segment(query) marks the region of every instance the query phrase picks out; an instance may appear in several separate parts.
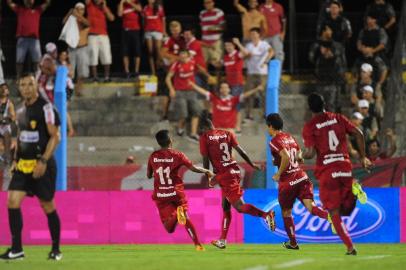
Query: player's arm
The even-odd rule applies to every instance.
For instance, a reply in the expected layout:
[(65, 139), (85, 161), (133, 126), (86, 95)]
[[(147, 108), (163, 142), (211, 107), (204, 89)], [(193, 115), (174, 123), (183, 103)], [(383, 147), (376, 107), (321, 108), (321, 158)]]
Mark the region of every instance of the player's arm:
[(236, 8), (238, 12), (243, 14), (247, 13), (247, 9), (242, 5), (239, 2), (239, 0), (234, 0), (234, 4), (233, 2), (235, 8)]
[(264, 87), (261, 83), (260, 85), (242, 94), (242, 97), (245, 99), (251, 96), (260, 91), (264, 90)]
[(44, 175), (47, 165), (47, 161), (51, 158), (55, 151), (58, 144), (59, 144), (60, 140), (60, 131), (59, 126), (57, 126), (53, 124), (48, 123), (47, 126), (47, 130), (50, 137), (47, 145), (45, 151), (42, 156), (38, 161), (36, 166), (33, 172), (33, 178), (39, 178)]
[(280, 179), (281, 174), (287, 169), (289, 165), (289, 161), (290, 159), (288, 151), (284, 148), (280, 151), (279, 150), (279, 154), (281, 158), (281, 161), (280, 166), (276, 174), (272, 177), (275, 181), (279, 181)]
[(365, 140), (363, 132), (358, 128), (356, 127), (352, 129), (351, 135), (355, 137), (358, 148), (359, 155), (361, 164), (366, 169), (370, 169), (372, 166), (372, 164), (370, 160), (366, 157), (365, 144)]
[(261, 167), (258, 165), (252, 162), (250, 158), (246, 152), (240, 145), (236, 145), (234, 148), (245, 161), (253, 168), (257, 170), (261, 170)]
[(205, 96), (209, 95), (210, 92), (203, 88), (195, 84), (194, 82), (190, 81), (189, 80), (189, 85), (197, 92), (202, 95)]
[(151, 164), (150, 166), (150, 162), (149, 161), (147, 168), (147, 178), (150, 179), (153, 177), (153, 170)]
[(190, 167), (187, 167), (192, 171), (198, 173), (206, 174), (208, 176), (209, 180), (215, 175), (213, 172), (209, 170), (192, 164)]
[(210, 167), (210, 161), (208, 157), (209, 156), (203, 156), (203, 166), (205, 169), (209, 169)]

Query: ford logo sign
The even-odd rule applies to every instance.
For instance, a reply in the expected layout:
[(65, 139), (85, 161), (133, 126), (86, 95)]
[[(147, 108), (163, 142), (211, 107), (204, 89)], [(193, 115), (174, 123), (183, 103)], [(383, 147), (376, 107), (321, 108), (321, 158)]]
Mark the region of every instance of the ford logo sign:
[[(331, 226), (328, 221), (312, 215), (307, 210), (299, 201), (296, 201), (292, 210), (292, 214), (295, 222), (296, 234), (297, 239), (303, 242), (339, 242), (341, 241), (338, 235), (334, 235), (331, 231)], [(346, 217), (342, 217), (344, 223), (351, 237), (355, 238), (367, 235), (378, 229), (385, 222), (385, 210), (375, 201), (369, 198), (367, 203), (363, 205), (358, 203), (351, 215)], [(265, 206), (265, 211), (274, 210), (276, 214), (276, 221), (277, 227), (274, 233), (281, 237), (288, 237), (284, 229), (282, 214), (277, 200), (274, 200)], [(317, 194), (315, 194), (315, 201), (317, 205), (321, 205)], [(267, 226), (263, 220), (262, 222), (263, 226), (267, 228)]]

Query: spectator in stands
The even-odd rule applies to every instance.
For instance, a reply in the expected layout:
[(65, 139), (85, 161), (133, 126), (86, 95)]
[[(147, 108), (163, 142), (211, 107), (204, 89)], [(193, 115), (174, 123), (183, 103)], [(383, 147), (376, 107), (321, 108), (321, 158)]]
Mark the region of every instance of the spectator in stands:
[(19, 79), (23, 71), (25, 59), (28, 51), (31, 59), (34, 71), (35, 73), (38, 69), (38, 64), (41, 59), (41, 47), (39, 37), (40, 19), (41, 15), (47, 8), (50, 4), (52, 0), (45, 0), (40, 6), (34, 7), (35, 0), (23, 0), (24, 5), (22, 6), (16, 4), (11, 0), (7, 0), (8, 5), (17, 15), (17, 26), (16, 35), (17, 39), (16, 52), (16, 67), (17, 79)]
[(367, 63), (363, 63), (360, 68), (360, 70), (359, 74), (356, 74), (356, 83), (354, 83), (351, 87), (351, 102), (355, 107), (358, 103), (359, 99), (362, 99), (362, 91), (363, 87), (368, 85), (372, 87), (373, 88), (375, 87), (376, 83), (373, 79), (373, 66)]
[(330, 12), (330, 6), (333, 1), (339, 2), (341, 4), (341, 8), (340, 10), (341, 14), (343, 12), (342, 5), (342, 1), (340, 0), (320, 0), (320, 6), (318, 18), (317, 23), (317, 33), (319, 33), (321, 28), (321, 23), (329, 16)]
[[(266, 85), (268, 70), (268, 64), (270, 60), (274, 55), (274, 51), (272, 47), (266, 42), (261, 39), (260, 34), (261, 30), (258, 28), (252, 28), (250, 31), (250, 42), (244, 47), (237, 38), (232, 40), (237, 46), (240, 50), (246, 60), (247, 75), (247, 79), (245, 87), (245, 90), (253, 89), (255, 87), (259, 85)], [(246, 101), (246, 115), (245, 117), (248, 121), (253, 119), (252, 113), (253, 101), (252, 97)]]
[(180, 22), (178, 21), (171, 21), (169, 24), (170, 37), (165, 41), (163, 46), (162, 47), (161, 52), (161, 56), (163, 60), (164, 65), (166, 68), (167, 71), (171, 65), (179, 59), (178, 55), (180, 50), (186, 48), (186, 46), (184, 38), (182, 34), (182, 27)]
[(331, 1), (330, 6), (330, 12), (321, 23), (318, 33), (321, 34), (321, 30), (322, 32), (326, 25), (332, 30), (332, 39), (335, 41), (340, 43), (344, 45), (350, 38), (352, 35), (352, 31), (350, 21), (342, 15), (342, 6), (340, 2), (336, 1)]
[(378, 123), (378, 128), (380, 125), (380, 123), (383, 117), (383, 110), (382, 101), (374, 98), (374, 89), (369, 85), (367, 85), (362, 88), (362, 99), (367, 100), (369, 103), (369, 113), (370, 115), (374, 115), (377, 119)]
[(82, 90), (83, 80), (89, 76), (89, 64), (88, 41), (88, 36), (90, 24), (85, 15), (85, 6), (82, 2), (78, 2), (73, 9), (72, 8), (65, 17), (63, 21), (65, 23), (71, 15), (76, 18), (79, 30), (79, 42), (76, 48), (69, 47), (68, 50), (70, 62), (73, 73), (73, 78), (76, 78), (76, 84), (75, 93), (78, 97), (82, 94)]
[(15, 109), (13, 102), (9, 98), (9, 87), (5, 82), (0, 85), (0, 135), (2, 139), (4, 148), (4, 152), (2, 157), (2, 161), (7, 164), (10, 164), (11, 160), (11, 146), (12, 142), (11, 125), (16, 120), (16, 116)]
[(185, 132), (185, 126), (187, 117), (191, 119), (191, 125), (190, 132), (188, 139), (194, 142), (198, 142), (199, 138), (197, 134), (197, 130), (199, 122), (199, 116), (201, 112), (201, 105), (198, 100), (196, 94), (192, 89), (189, 82), (190, 81), (194, 82), (196, 73), (199, 72), (205, 75), (208, 80), (211, 78), (205, 69), (196, 63), (190, 56), (189, 50), (183, 48), (179, 53), (179, 60), (172, 65), (166, 77), (166, 82), (170, 96), (173, 101), (173, 108), (176, 108), (178, 122), (177, 133), (179, 136), (183, 136)]
[(137, 165), (136, 162), (136, 160), (134, 156), (130, 155), (126, 157), (124, 165)]
[[(357, 59), (354, 64), (354, 71), (353, 69), (354, 76), (360, 84), (360, 79), (364, 83), (373, 86), (375, 85), (375, 89), (376, 97), (382, 98), (383, 89), (381, 88), (386, 80), (388, 74), (388, 70), (387, 66), (380, 56), (376, 55), (377, 56), (369, 55), (363, 55)], [(372, 71), (364, 72), (362, 71), (363, 67), (367, 67), (366, 64), (369, 65), (367, 69)], [(372, 79), (372, 83), (367, 83)], [(371, 79), (368, 78), (371, 77)]]
[(214, 65), (221, 60), (222, 56), (223, 49), (222, 40), (222, 34), (225, 28), (225, 21), (224, 14), (222, 10), (215, 7), (215, 0), (203, 0), (204, 6), (205, 9), (201, 11), (199, 16), (202, 36), (202, 40), (205, 45), (203, 48), (203, 52), (206, 63)]
[[(193, 27), (187, 26), (189, 27), (185, 27), (183, 34), (184, 39), (186, 44), (186, 49), (188, 49), (190, 54), (192, 58), (196, 63), (198, 65), (202, 68), (206, 70), (207, 70), (205, 59), (203, 54), (202, 43), (200, 40), (196, 39), (195, 35), (195, 31)], [(202, 86), (206, 85), (205, 84), (204, 80), (200, 76), (200, 74), (196, 74), (196, 78), (195, 78), (197, 85)]]
[(396, 142), (396, 137), (392, 129), (387, 129), (385, 132), (385, 137), (387, 141), (387, 149), (382, 149), (380, 144), (378, 140), (376, 139), (372, 140), (367, 143), (367, 157), (372, 161), (380, 160), (385, 159), (392, 157), (395, 153), (397, 149)]
[(110, 40), (108, 35), (106, 19), (110, 21), (114, 21), (115, 17), (107, 5), (106, 0), (86, 0), (88, 19), (90, 23), (90, 27), (88, 40), (90, 53), (90, 64), (93, 80), (94, 82), (98, 82), (97, 70), (97, 66), (100, 58), (100, 62), (103, 66), (104, 70), (104, 82), (110, 82), (110, 65), (112, 64), (112, 60)]
[(129, 64), (130, 66), (130, 56), (134, 57), (133, 58), (134, 64), (134, 68), (135, 76), (138, 76), (140, 68), (141, 56), (141, 36), (140, 31), (141, 29), (139, 13), (142, 11), (142, 7), (138, 0), (120, 0), (117, 10), (117, 15), (122, 18), (122, 38), (121, 42), (123, 59), (123, 64), (126, 78), (131, 78)]
[(374, 13), (372, 14), (377, 14), (377, 22), (378, 26), (382, 28), (386, 31), (392, 31), (394, 28), (396, 21), (396, 14), (394, 9), (392, 5), (385, 0), (374, 0), (373, 3), (369, 4), (366, 9), (365, 16), (366, 18), (369, 14)]
[(159, 64), (161, 60), (160, 52), (162, 45), (163, 36), (166, 35), (166, 29), (165, 14), (164, 9), (159, 0), (148, 0), (148, 4), (144, 7), (143, 11), (144, 21), (144, 35), (146, 42), (148, 52), (148, 56), (151, 73), (156, 76), (156, 71)]
[(43, 98), (50, 100), (53, 104), (54, 94), (54, 87), (56, 71), (56, 63), (58, 54), (57, 53), (57, 46), (51, 42), (46, 44), (45, 49), (45, 53), (42, 58), (39, 65), (40, 70), (37, 76), (38, 85), (39, 91)]
[(364, 57), (371, 57), (379, 55), (382, 59), (386, 49), (388, 38), (386, 31), (377, 24), (377, 18), (380, 16), (376, 13), (371, 13), (373, 12), (367, 14), (365, 28), (361, 30), (358, 36), (357, 42), (357, 46), (358, 50), (362, 53)]
[[(3, 61), (5, 61), (5, 57), (4, 57), (1, 45), (1, 41), (0, 44), (0, 84), (3, 84), (5, 82), (4, 77), (3, 69), (2, 64)], [(0, 19), (1, 21), (1, 17)]]
[(369, 114), (369, 103), (367, 100), (361, 99), (358, 103), (358, 110), (362, 115), (364, 118), (362, 124), (366, 141), (376, 138), (378, 131), (378, 125), (376, 117), (373, 115)]
[(241, 4), (239, 0), (234, 0), (234, 5), (235, 7), (241, 15), (242, 32), (243, 44), (249, 42), (250, 38), (249, 30), (255, 27), (261, 29), (261, 36), (264, 37), (266, 36), (268, 31), (268, 27), (266, 19), (264, 15), (259, 11), (259, 7), (258, 0), (248, 0), (248, 9)]
[(218, 94), (214, 94), (199, 86), (192, 82), (190, 82), (191, 87), (200, 94), (206, 97), (206, 98), (212, 105), (212, 117), (213, 123), (215, 128), (231, 130), (234, 133), (237, 126), (237, 106), (247, 98), (253, 95), (259, 91), (264, 90), (264, 86), (260, 85), (254, 88), (247, 91), (243, 94), (238, 95), (234, 96), (230, 95), (231, 91), (230, 87), (227, 82), (220, 82), (219, 87)]
[(266, 0), (264, 4), (260, 8), (261, 13), (263, 13), (267, 21), (268, 29), (265, 39), (271, 46), (275, 53), (275, 58), (281, 61), (285, 60), (284, 59), (284, 52), (283, 43), (285, 38), (286, 32), (286, 19), (282, 5), (278, 4), (273, 0)]
[(330, 111), (337, 111), (339, 107), (338, 104), (340, 90), (344, 83), (344, 70), (342, 60), (342, 51), (337, 52), (333, 46), (333, 41), (320, 41), (317, 46), (312, 50), (317, 49), (317, 51), (311, 51), (310, 56), (315, 65), (315, 73), (320, 83), (318, 83), (318, 92), (325, 98), (326, 104), (326, 108)]

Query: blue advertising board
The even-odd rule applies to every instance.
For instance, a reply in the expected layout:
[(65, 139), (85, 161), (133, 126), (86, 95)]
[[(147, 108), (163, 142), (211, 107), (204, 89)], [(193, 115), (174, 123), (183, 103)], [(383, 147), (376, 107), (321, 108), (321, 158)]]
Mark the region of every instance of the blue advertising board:
[[(354, 242), (359, 243), (392, 243), (400, 241), (400, 228), (399, 189), (395, 188), (370, 188), (366, 190), (368, 197), (368, 202), (364, 205), (357, 203), (356, 207), (351, 215), (347, 217), (342, 218)], [(246, 215), (244, 217), (244, 243), (280, 243), (287, 240), (287, 236), (284, 227), (280, 207), (277, 198), (277, 190), (260, 190), (250, 189), (245, 191), (244, 200), (266, 211), (273, 209), (276, 213), (276, 231), (272, 232), (268, 230), (263, 219)], [(316, 216), (312, 216), (301, 203), (297, 200), (294, 205), (292, 213), (296, 227), (296, 237), (299, 242), (304, 243), (332, 243), (341, 241), (338, 236), (331, 233), (331, 226), (329, 222)], [(318, 190), (314, 190), (316, 205), (321, 205), (318, 194)]]

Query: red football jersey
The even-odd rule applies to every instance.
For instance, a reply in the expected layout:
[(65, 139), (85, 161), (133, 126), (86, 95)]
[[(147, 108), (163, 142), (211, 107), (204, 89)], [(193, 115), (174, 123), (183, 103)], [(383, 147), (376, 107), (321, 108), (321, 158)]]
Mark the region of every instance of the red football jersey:
[(171, 65), (170, 71), (174, 73), (173, 79), (173, 83), (175, 90), (191, 90), (191, 86), (189, 85), (189, 81), (194, 82), (195, 82), (195, 79), (196, 65), (195, 61), (191, 59), (191, 60), (188, 61), (184, 63), (178, 61)]
[(154, 32), (152, 31), (164, 33), (163, 21), (165, 18), (165, 13), (163, 7), (160, 5), (158, 9), (157, 13), (154, 13), (152, 6), (146, 5), (143, 10), (144, 22), (144, 31), (149, 32)]
[[(126, 2), (125, 1), (123, 8), (122, 23), (122, 27), (127, 30), (140, 30), (141, 26), (140, 27), (139, 14), (138, 12), (134, 10), (132, 6)], [(135, 4), (138, 4), (138, 0), (131, 1)]]
[(240, 170), (232, 154), (232, 149), (238, 145), (235, 135), (231, 132), (224, 130), (219, 130), (215, 129), (204, 132), (200, 137), (200, 151), (203, 156), (207, 156), (212, 164), (213, 167), (216, 174), (228, 173), (235, 174), (239, 174)]
[(241, 95), (234, 96), (230, 96), (223, 98), (217, 96), (209, 92), (207, 99), (211, 102), (212, 106), (213, 124), (215, 128), (235, 128), (237, 121), (237, 106), (241, 100)]
[(239, 51), (236, 50), (230, 54), (225, 54), (223, 58), (223, 62), (225, 69), (226, 79), (227, 83), (231, 86), (244, 85), (243, 69), (244, 65), (244, 61), (242, 56), (239, 52)]
[(168, 49), (168, 52), (173, 55), (178, 55), (180, 50), (186, 48), (184, 39), (181, 35), (177, 38), (175, 38), (171, 36), (164, 42), (163, 47)]
[(153, 199), (157, 200), (161, 200), (172, 199), (177, 195), (177, 191), (183, 191), (184, 187), (183, 180), (179, 175), (178, 171), (183, 165), (189, 168), (192, 166), (192, 162), (181, 152), (173, 149), (160, 149), (160, 150), (153, 152), (149, 158), (147, 172), (152, 171), (154, 179), (154, 186)]
[(186, 46), (194, 60), (195, 60), (196, 64), (200, 65), (202, 68), (206, 69), (206, 64), (203, 53), (202, 49), (202, 45), (201, 41), (198, 40), (194, 38), (194, 39), (187, 43)]
[(317, 167), (327, 166), (338, 161), (342, 161), (349, 162), (349, 155), (347, 147), (347, 142), (346, 135), (351, 133), (356, 127), (343, 115), (330, 112), (324, 112), (326, 113), (319, 114), (315, 116), (308, 122), (304, 126), (302, 134), (305, 147), (314, 147), (317, 152)]
[(288, 133), (281, 132), (271, 139), (270, 144), (271, 152), (274, 158), (274, 165), (279, 168), (281, 163), (281, 157), (279, 153), (285, 148), (289, 154), (289, 166), (282, 174), (280, 178), (280, 182), (294, 182), (296, 183), (308, 179), (307, 175), (301, 168), (299, 164), (296, 160), (296, 155), (301, 150), (295, 139)]

